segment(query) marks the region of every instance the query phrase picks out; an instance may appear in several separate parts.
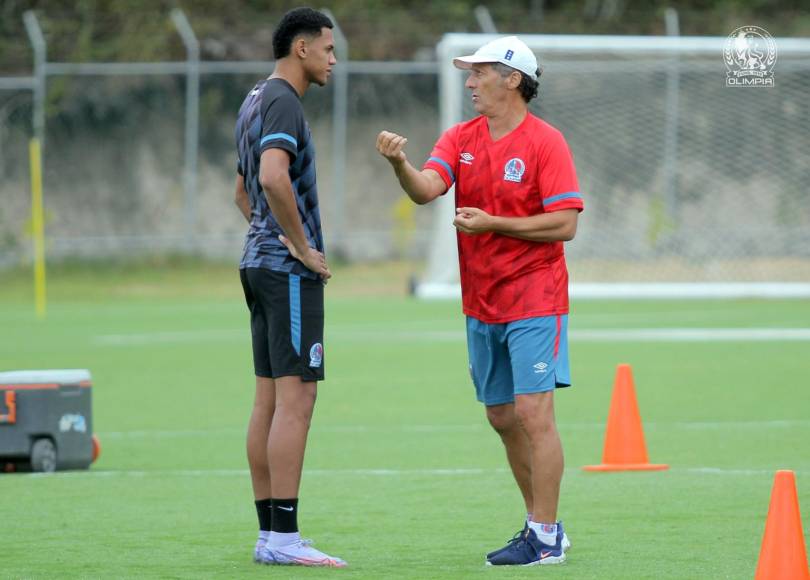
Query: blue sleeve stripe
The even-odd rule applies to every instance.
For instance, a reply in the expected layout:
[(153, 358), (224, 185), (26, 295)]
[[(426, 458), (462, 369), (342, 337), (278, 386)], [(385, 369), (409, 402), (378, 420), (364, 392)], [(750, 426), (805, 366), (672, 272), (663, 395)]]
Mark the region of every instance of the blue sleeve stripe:
[(260, 142), (260, 146), (262, 146), (269, 141), (277, 139), (281, 139), (289, 142), (297, 148), (298, 144), (296, 139), (288, 134), (284, 133), (273, 133), (263, 137)]
[(455, 183), (455, 177), (451, 167), (448, 163), (441, 159), (437, 157), (430, 157), (427, 161), (432, 161), (439, 164), (446, 170), (449, 175), (451, 182)]
[(567, 192), (550, 197), (543, 200), (543, 205), (546, 206), (562, 200), (567, 199), (573, 198), (582, 199), (581, 194), (577, 192)]
[(289, 274), (289, 302), (291, 333), (291, 341), (296, 354), (300, 355), (301, 333), (301, 310), (300, 287), (300, 275)]

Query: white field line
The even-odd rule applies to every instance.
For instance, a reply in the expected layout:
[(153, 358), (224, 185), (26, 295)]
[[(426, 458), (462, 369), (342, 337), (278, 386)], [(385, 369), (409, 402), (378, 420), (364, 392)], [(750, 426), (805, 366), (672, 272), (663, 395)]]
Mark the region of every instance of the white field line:
[(96, 345), (108, 346), (130, 346), (160, 344), (177, 344), (242, 340), (249, 341), (249, 331), (242, 329), (202, 329), (200, 330), (148, 332), (144, 333), (109, 334), (94, 336), (93, 341)]
[[(741, 475), (745, 476), (750, 475), (773, 475), (777, 470), (783, 468), (765, 469), (752, 469), (730, 468), (702, 467), (696, 467), (692, 468), (680, 468), (672, 469), (672, 471), (698, 474), (703, 475)], [(802, 470), (792, 470), (796, 473), (802, 473)]]
[(779, 341), (810, 341), (810, 328), (650, 328), (646, 329), (611, 329), (589, 330), (571, 330), (568, 337), (573, 341), (583, 341), (600, 342), (604, 341), (683, 342), (721, 342), (754, 341), (758, 342)]
[[(487, 429), (485, 424), (470, 424), (468, 425), (410, 425), (382, 426), (342, 425), (320, 427), (315, 424), (310, 431), (315, 434), (320, 432), (329, 433), (370, 433), (389, 432), (420, 433), (443, 432), (471, 432)], [(99, 437), (114, 439), (141, 439), (145, 438), (160, 439), (206, 437), (216, 437), (232, 435), (242, 436), (246, 434), (246, 426), (237, 428), (227, 428), (196, 430), (146, 430), (98, 432)]]
[[(436, 468), (414, 469), (378, 468), (340, 469), (304, 469), (304, 476), (328, 477), (333, 476), (384, 477), (425, 477), (447, 477), (509, 474), (509, 469), (505, 468)], [(105, 471), (92, 468), (85, 471), (72, 471), (52, 473), (32, 473), (27, 475), (34, 478), (65, 477), (121, 477), (125, 478), (178, 477), (249, 477), (249, 469), (193, 469), (161, 470), (115, 470)], [(772, 476), (778, 468), (767, 469), (719, 468), (715, 467), (677, 467), (668, 469), (669, 473), (726, 476)], [(571, 467), (564, 470), (570, 475), (583, 473), (579, 467)], [(805, 470), (793, 470), (798, 474), (803, 474)], [(660, 476), (665, 477), (666, 471)]]
[(606, 320), (611, 321), (620, 316), (622, 321), (639, 321), (643, 323), (653, 320), (660, 322), (668, 319), (678, 323), (683, 321), (686, 314), (693, 319), (697, 317), (704, 318), (711, 320), (723, 315), (739, 313), (739, 307), (735, 306), (727, 309), (722, 309), (722, 305), (719, 304), (712, 308), (690, 308), (686, 313), (682, 310), (678, 309), (642, 310), (625, 310), (619, 315), (615, 312), (577, 312), (573, 318), (579, 323), (587, 326), (586, 322), (601, 322)]
[[(446, 425), (397, 425), (375, 426), (352, 425), (342, 426), (321, 426), (313, 425), (312, 430), (313, 435), (320, 433), (356, 433), (361, 434), (390, 433), (465, 433), (491, 430), (483, 420), (480, 424)], [(759, 421), (720, 421), (664, 422), (648, 421), (643, 425), (650, 430), (672, 428), (679, 430), (687, 430), (758, 429), (787, 429), (799, 427), (810, 427), (810, 420), (763, 420)], [(227, 436), (244, 436), (246, 427), (197, 430), (150, 430), (97, 432), (100, 439), (151, 439), (208, 438)], [(605, 428), (605, 422), (559, 422), (560, 431), (580, 431), (601, 430)]]
[[(678, 422), (673, 424), (680, 428), (688, 430), (700, 430), (707, 429), (711, 430), (720, 429), (740, 428), (745, 429), (776, 428), (810, 427), (810, 420), (768, 420), (766, 421), (739, 421), (717, 422), (696, 421), (692, 422)], [(650, 425), (655, 426), (656, 422), (651, 422)], [(663, 423), (658, 423), (658, 426), (663, 426)]]
[[(810, 341), (810, 328), (621, 328), (617, 329), (576, 329), (568, 331), (571, 342), (735, 342)], [(127, 346), (216, 342), (249, 342), (249, 332), (245, 329), (209, 329), (192, 331), (174, 331), (122, 334), (109, 334), (94, 336), (93, 343), (100, 346)], [(397, 342), (419, 341), (446, 342), (461, 342), (467, 338), (463, 330), (398, 330), (385, 331), (342, 328), (326, 328), (327, 339), (340, 341)]]
[[(338, 476), (342, 475), (357, 476), (463, 476), (503, 473), (509, 472), (507, 468), (435, 468), (417, 469), (362, 468), (358, 469), (304, 469), (305, 476)], [(223, 469), (151, 470), (96, 470), (92, 469), (85, 471), (72, 471), (48, 474), (44, 473), (30, 474), (35, 477), (70, 476), (127, 477), (174, 476), (187, 477), (212, 476), (230, 477), (232, 476), (245, 477), (249, 476), (249, 469)]]

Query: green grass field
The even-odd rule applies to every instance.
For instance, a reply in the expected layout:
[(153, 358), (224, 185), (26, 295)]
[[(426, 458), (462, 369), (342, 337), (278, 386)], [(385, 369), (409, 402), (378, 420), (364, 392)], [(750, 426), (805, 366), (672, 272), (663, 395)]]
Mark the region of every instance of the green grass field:
[[(27, 272), (7, 273), (0, 288), (0, 369), (88, 368), (93, 375), (94, 429), (102, 441), (102, 455), (89, 471), (0, 475), (0, 578), (504, 578), (543, 577), (589, 579), (752, 578), (756, 566), (775, 469), (795, 469), (805, 531), (810, 525), (810, 341), (752, 338), (746, 334), (670, 337), (627, 334), (632, 329), (711, 329), (810, 328), (810, 301), (581, 302), (572, 304), (570, 347), (574, 388), (557, 392), (557, 413), (566, 456), (560, 511), (573, 544), (567, 564), (554, 568), (485, 569), (483, 554), (501, 545), (522, 524), (522, 503), (508, 471), (500, 442), (487, 426), (469, 379), (460, 306), (453, 302), (420, 302), (403, 296), (400, 269), (339, 269), (327, 290), (326, 380), (321, 386), (303, 475), (301, 529), (322, 549), (345, 558), (351, 566), (341, 571), (255, 566), (250, 556), (257, 529), (244, 450), (244, 431), (254, 391), (246, 312), (233, 268), (171, 263), (152, 267), (61, 268), (50, 272), (48, 319), (34, 319)], [(599, 462), (616, 363), (631, 363), (651, 461), (671, 465), (667, 472), (598, 474), (582, 472), (581, 466)]]

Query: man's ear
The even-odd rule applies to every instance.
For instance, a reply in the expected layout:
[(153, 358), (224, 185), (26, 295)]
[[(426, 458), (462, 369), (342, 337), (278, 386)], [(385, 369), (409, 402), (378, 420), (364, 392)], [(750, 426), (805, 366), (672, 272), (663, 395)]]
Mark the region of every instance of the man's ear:
[(307, 54), (307, 43), (305, 38), (299, 36), (293, 40), (293, 53), (300, 58), (306, 58)]
[(520, 84), (522, 80), (522, 76), (520, 72), (514, 71), (508, 76), (508, 84), (507, 86), (511, 89), (516, 89)]

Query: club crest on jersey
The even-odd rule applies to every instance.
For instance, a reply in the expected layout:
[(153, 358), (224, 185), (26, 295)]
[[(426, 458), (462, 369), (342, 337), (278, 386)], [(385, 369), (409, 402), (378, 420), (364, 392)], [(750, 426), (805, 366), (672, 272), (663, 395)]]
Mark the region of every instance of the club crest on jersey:
[(310, 355), (310, 362), (309, 366), (313, 368), (317, 368), (321, 366), (323, 358), (323, 348), (322, 344), (318, 342), (313, 345), (310, 350), (309, 357)]
[(504, 180), (518, 183), (522, 181), (522, 177), (525, 171), (525, 163), (519, 158), (511, 158), (506, 164), (504, 168)]

